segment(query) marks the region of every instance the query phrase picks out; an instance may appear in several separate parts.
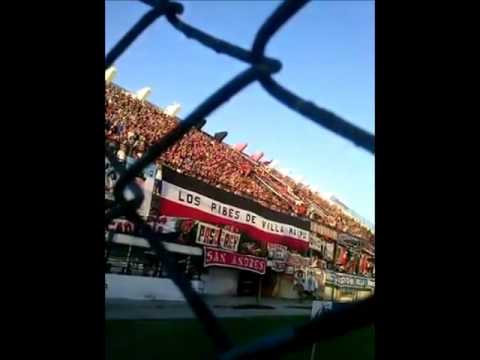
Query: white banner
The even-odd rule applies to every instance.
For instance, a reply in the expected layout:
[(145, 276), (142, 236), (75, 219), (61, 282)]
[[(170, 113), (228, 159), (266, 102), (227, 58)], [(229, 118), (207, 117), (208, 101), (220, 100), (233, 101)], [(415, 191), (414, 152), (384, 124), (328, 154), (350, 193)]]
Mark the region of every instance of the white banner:
[(143, 190), (144, 198), (142, 203), (139, 209), (138, 210), (139, 215), (143, 217), (148, 217), (151, 206), (152, 198), (152, 194), (154, 186), (154, 181), (156, 180), (152, 177), (147, 177), (145, 181), (136, 180), (138, 181), (136, 182), (140, 185)]
[(365, 277), (357, 276), (349, 274), (342, 273), (338, 273), (331, 271), (326, 271), (326, 282), (332, 285), (336, 286), (340, 288), (345, 288), (343, 287), (351, 288), (364, 289), (369, 287), (369, 279)]
[(313, 234), (310, 234), (310, 248), (323, 254), (324, 252), (325, 243), (323, 239), (320, 238)]
[(238, 250), (238, 246), (240, 241), (241, 234), (228, 231), (224, 229), (221, 230), (220, 241), (220, 247), (224, 249), (229, 250), (236, 252)]
[(218, 247), (219, 245), (220, 228), (206, 223), (198, 222), (198, 226), (196, 239), (196, 243), (209, 246)]
[(336, 273), (332, 271), (327, 270), (326, 273), (326, 282), (333, 285), (336, 285)]
[(335, 243), (326, 241), (325, 244), (325, 255), (326, 259), (331, 260), (333, 260), (334, 256), (334, 244)]
[(367, 286), (372, 289), (376, 288), (375, 287), (375, 279), (368, 279), (368, 284)]
[(224, 204), (192, 191), (184, 189), (173, 184), (163, 181), (162, 186), (161, 196), (166, 199), (181, 205), (202, 211), (222, 218), (231, 220), (236, 222), (253, 226), (265, 232), (273, 234), (286, 236), (307, 242), (309, 241), (309, 232), (291, 225), (268, 220), (255, 213), (229, 205)]
[(275, 260), (271, 260), (271, 261), (270, 265), (272, 270), (276, 272), (285, 272), (287, 265), (286, 267), (286, 262), (282, 261)]
[(268, 256), (269, 258), (274, 260), (286, 262), (288, 257), (288, 250), (287, 246), (282, 245), (273, 243), (269, 243), (267, 244), (268, 252)]

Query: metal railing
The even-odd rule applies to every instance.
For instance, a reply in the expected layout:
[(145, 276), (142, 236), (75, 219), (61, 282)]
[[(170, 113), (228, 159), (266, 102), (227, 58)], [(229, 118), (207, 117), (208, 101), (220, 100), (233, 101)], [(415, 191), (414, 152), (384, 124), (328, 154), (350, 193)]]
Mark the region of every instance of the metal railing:
[(218, 359), (229, 360), (237, 359), (276, 358), (287, 351), (292, 351), (348, 332), (352, 330), (373, 323), (375, 295), (367, 299), (337, 311), (329, 312), (298, 327), (283, 330), (275, 334), (261, 338), (247, 346), (237, 346), (219, 324), (218, 320), (199, 294), (195, 292), (183, 274), (177, 271), (174, 261), (161, 242), (162, 235), (153, 233), (136, 211), (143, 201), (143, 192), (134, 180), (135, 176), (151, 163), (193, 127), (199, 123), (232, 97), (257, 80), (267, 92), (281, 103), (321, 126), (374, 154), (374, 136), (331, 112), (303, 99), (276, 82), (272, 76), (282, 69), (281, 61), (265, 56), (265, 49), (272, 36), (290, 19), (309, 2), (305, 0), (289, 0), (281, 3), (260, 28), (257, 33), (251, 50), (246, 50), (210, 35), (182, 21), (178, 16), (183, 13), (184, 8), (182, 4), (166, 0), (140, 0), (151, 8), (119, 41), (107, 54), (105, 68), (109, 68), (136, 39), (141, 33), (160, 17), (164, 16), (171, 25), (186, 36), (199, 42), (215, 52), (225, 54), (250, 65), (248, 69), (240, 73), (205, 100), (171, 131), (148, 149), (142, 157), (126, 170), (121, 167), (114, 155), (107, 150), (106, 155), (120, 176), (114, 190), (115, 203), (106, 213), (105, 226), (113, 219), (124, 216), (141, 228), (151, 247), (165, 264), (169, 276), (180, 290), (212, 341)]

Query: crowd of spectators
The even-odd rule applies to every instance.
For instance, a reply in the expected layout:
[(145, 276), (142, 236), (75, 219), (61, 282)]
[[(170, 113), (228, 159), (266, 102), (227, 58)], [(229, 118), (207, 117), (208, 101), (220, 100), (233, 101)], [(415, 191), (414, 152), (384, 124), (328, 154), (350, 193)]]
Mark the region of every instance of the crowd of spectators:
[[(170, 166), (178, 171), (220, 188), (251, 199), (273, 210), (293, 215), (311, 218), (343, 232), (369, 240), (374, 236), (371, 232), (302, 184), (296, 182), (291, 178), (250, 159), (230, 146), (195, 128), (193, 128), (158, 158), (159, 163)], [(121, 160), (125, 160), (126, 156), (141, 157), (147, 148), (177, 126), (178, 120), (165, 114), (162, 110), (146, 101), (139, 100), (114, 84), (107, 84), (105, 102), (105, 132), (107, 140), (119, 147), (117, 155)], [(311, 210), (320, 207), (321, 212)]]
[(146, 101), (141, 101), (132, 96), (113, 84), (107, 84), (106, 88), (105, 107), (105, 129), (107, 139), (114, 142), (123, 147), (123, 151), (127, 152), (135, 157), (140, 157), (144, 152), (148, 145), (159, 139), (177, 125), (176, 119), (166, 115), (158, 108)]
[(160, 157), (166, 164), (186, 174), (197, 178), (212, 185), (252, 199), (274, 210), (293, 214), (294, 209), (280, 197), (257, 181), (254, 176), (254, 169), (257, 165), (246, 159), (239, 153), (227, 145), (196, 129), (192, 129)]
[[(193, 128), (160, 157), (159, 162), (166, 164), (187, 175), (192, 176), (217, 187), (248, 197), (274, 210), (293, 214), (295, 210), (290, 204), (255, 180), (253, 170), (256, 165), (226, 144), (220, 142), (202, 131)], [(119, 148), (117, 155), (123, 161), (127, 156), (140, 157), (148, 146), (157, 141), (177, 125), (177, 120), (164, 114), (160, 109), (145, 101), (140, 101), (113, 84), (108, 84), (106, 88), (106, 136), (108, 140), (116, 144)]]
[[(372, 242), (374, 234), (362, 224), (351, 217), (344, 214), (340, 208), (330, 203), (321, 197), (318, 193), (314, 192), (304, 185), (296, 182), (288, 176), (282, 174), (271, 167), (268, 172), (273, 176), (269, 177), (280, 187), (279, 191), (293, 195), (303, 200), (305, 205), (311, 210), (307, 212), (312, 220), (318, 221), (338, 230), (367, 240)], [(316, 210), (321, 209), (320, 212)]]

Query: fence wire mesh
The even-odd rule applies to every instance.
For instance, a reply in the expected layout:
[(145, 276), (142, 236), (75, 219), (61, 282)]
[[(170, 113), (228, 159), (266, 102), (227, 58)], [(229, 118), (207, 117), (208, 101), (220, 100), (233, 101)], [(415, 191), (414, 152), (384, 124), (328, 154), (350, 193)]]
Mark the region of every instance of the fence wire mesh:
[(221, 326), (218, 320), (199, 294), (194, 291), (186, 277), (178, 271), (162, 242), (162, 234), (154, 233), (137, 212), (143, 200), (142, 190), (134, 181), (136, 175), (153, 162), (168, 148), (177, 141), (193, 127), (198, 125), (214, 111), (253, 82), (258, 81), (267, 92), (281, 103), (319, 125), (344, 138), (371, 153), (375, 154), (374, 135), (369, 133), (329, 111), (301, 98), (275, 81), (271, 76), (281, 70), (282, 64), (279, 60), (267, 57), (265, 51), (267, 44), (280, 29), (287, 22), (310, 1), (304, 0), (289, 0), (282, 2), (266, 20), (257, 32), (251, 50), (247, 50), (218, 38), (212, 36), (182, 21), (178, 16), (185, 10), (182, 4), (166, 0), (139, 0), (151, 7), (108, 53), (105, 62), (105, 69), (109, 68), (139, 36), (146, 29), (163, 15), (172, 26), (187, 37), (195, 40), (212, 50), (249, 64), (249, 68), (236, 76), (206, 99), (171, 131), (150, 147), (141, 158), (126, 170), (117, 161), (113, 153), (106, 150), (106, 156), (120, 176), (114, 190), (114, 204), (105, 214), (105, 225), (109, 224), (111, 220), (123, 216), (134, 223), (144, 234), (152, 249), (165, 264), (168, 275), (180, 290), (213, 343), (217, 358), (226, 360), (264, 358), (278, 358), (279, 354), (299, 349), (348, 332), (372, 323), (374, 319), (375, 295), (365, 300), (353, 304), (338, 311), (329, 312), (296, 328), (290, 328), (260, 339), (246, 346), (236, 346)]

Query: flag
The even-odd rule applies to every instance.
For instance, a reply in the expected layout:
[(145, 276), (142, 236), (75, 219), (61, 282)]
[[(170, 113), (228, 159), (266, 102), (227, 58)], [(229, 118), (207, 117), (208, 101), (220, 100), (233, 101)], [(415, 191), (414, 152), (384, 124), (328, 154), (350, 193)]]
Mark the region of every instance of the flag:
[(217, 141), (222, 142), (228, 134), (228, 132), (224, 131), (222, 132), (218, 132), (214, 134), (214, 137)]
[(336, 263), (339, 265), (344, 265), (347, 263), (348, 259), (347, 250), (344, 248), (340, 246), (338, 246), (337, 259)]
[(254, 154), (251, 157), (251, 159), (258, 162), (263, 156), (265, 154), (262, 152), (258, 152)]
[(246, 143), (240, 143), (235, 145), (234, 144), (233, 148), (238, 151), (241, 152), (249, 145)]

